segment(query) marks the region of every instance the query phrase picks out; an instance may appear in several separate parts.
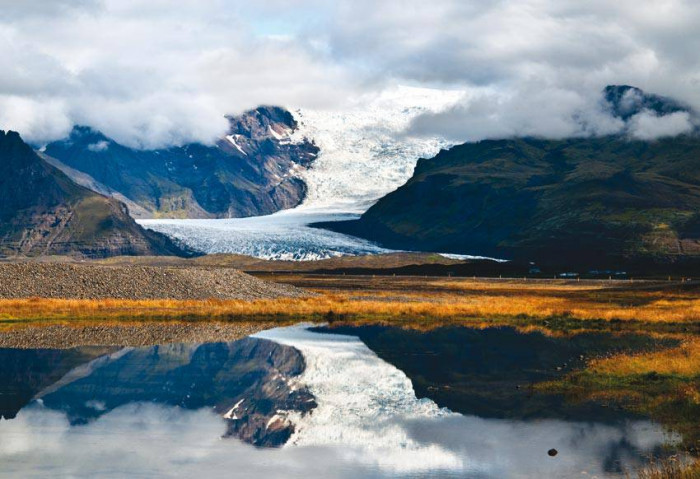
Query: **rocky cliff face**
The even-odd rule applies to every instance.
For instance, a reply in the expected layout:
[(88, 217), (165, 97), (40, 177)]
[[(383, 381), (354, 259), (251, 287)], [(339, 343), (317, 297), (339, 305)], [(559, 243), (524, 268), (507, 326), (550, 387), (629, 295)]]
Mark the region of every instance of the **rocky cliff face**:
[(16, 256), (61, 255), (80, 255), (92, 257), (101, 257), (117, 255), (175, 255), (184, 253), (164, 236), (143, 229), (129, 216), (127, 207), (119, 201), (102, 196), (76, 184), (63, 173), (44, 161), (14, 132), (0, 132), (0, 255)]
[(297, 128), (297, 123), (288, 111), (275, 107), (260, 107), (237, 117), (228, 117), (230, 128), (226, 135), (212, 146), (194, 144), (158, 150), (136, 150), (117, 143), (98, 132), (85, 127), (76, 127), (67, 139), (47, 145), (44, 152), (52, 163), (86, 186), (136, 204), (130, 210), (135, 217), (200, 218), (223, 218), (262, 215), (297, 206), (306, 196), (306, 186), (298, 174), (317, 157), (318, 149), (311, 141), (293, 139), (292, 135)]

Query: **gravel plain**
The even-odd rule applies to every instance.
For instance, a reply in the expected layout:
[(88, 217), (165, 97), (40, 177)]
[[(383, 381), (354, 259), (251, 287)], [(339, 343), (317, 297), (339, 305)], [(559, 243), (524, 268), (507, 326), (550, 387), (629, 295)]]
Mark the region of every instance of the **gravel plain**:
[(0, 298), (11, 299), (38, 297), (64, 299), (173, 299), (177, 300), (196, 299), (239, 299), (246, 300), (309, 296), (308, 292), (296, 287), (262, 280), (232, 268), (210, 267), (167, 267), (131, 265), (125, 266), (106, 266), (90, 264), (37, 263), (0, 263)]

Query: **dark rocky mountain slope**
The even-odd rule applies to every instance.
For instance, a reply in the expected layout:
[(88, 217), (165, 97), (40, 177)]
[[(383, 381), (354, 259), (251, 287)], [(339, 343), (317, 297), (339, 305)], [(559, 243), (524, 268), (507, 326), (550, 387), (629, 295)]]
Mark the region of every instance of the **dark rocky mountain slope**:
[(129, 215), (127, 207), (117, 200), (105, 197), (74, 183), (63, 173), (40, 158), (20, 137), (18, 133), (0, 131), (0, 256), (29, 256), (74, 254), (92, 257), (101, 257), (119, 255), (182, 255), (182, 251), (164, 236), (141, 228)]
[(48, 144), (43, 152), (49, 161), (81, 184), (129, 203), (131, 214), (137, 218), (156, 217), (181, 218), (223, 218), (262, 215), (297, 206), (306, 196), (306, 186), (298, 173), (315, 159), (319, 149), (309, 140), (293, 140), (290, 135), (299, 127), (292, 114), (278, 107), (260, 107), (237, 117), (228, 117), (230, 128), (226, 136), (211, 146), (195, 144), (156, 150), (138, 150), (120, 144), (98, 132), (86, 127), (75, 127), (68, 139)]
[[(371, 239), (395, 248), (474, 254), (577, 268), (615, 267), (636, 264), (677, 264), (700, 260), (700, 138), (694, 133), (652, 141), (637, 141), (626, 135), (558, 140), (530, 139), (512, 139), (464, 144), (442, 152), (432, 159), (419, 161), (412, 178), (403, 186), (383, 198), (356, 221), (323, 225), (330, 228)], [(629, 87), (609, 87), (604, 94), (615, 115), (624, 119), (646, 109), (662, 114), (683, 110), (679, 104)]]

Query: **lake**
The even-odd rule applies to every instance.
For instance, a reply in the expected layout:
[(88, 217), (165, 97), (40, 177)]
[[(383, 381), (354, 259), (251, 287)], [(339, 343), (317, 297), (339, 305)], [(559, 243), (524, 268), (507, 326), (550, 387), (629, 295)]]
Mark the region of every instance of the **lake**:
[(232, 343), (162, 345), (143, 348), (111, 348), (87, 347), (68, 350), (0, 350), (0, 477), (111, 477), (420, 478), (532, 478), (619, 477), (643, 463), (647, 456), (663, 452), (677, 437), (646, 418), (634, 416), (608, 404), (570, 403), (558, 395), (535, 392), (530, 385), (557, 378), (583, 365), (588, 356), (650, 348), (654, 341), (640, 334), (587, 333), (565, 338), (504, 328), (472, 329), (451, 326), (425, 332), (389, 327), (316, 327), (302, 325), (266, 331)]

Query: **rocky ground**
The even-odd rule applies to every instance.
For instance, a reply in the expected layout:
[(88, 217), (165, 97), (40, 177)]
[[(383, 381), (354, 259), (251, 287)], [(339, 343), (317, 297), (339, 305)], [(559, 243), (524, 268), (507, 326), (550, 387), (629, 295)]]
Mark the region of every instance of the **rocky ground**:
[(271, 322), (245, 322), (225, 323), (221, 322), (189, 323), (172, 322), (156, 323), (146, 322), (142, 323), (110, 325), (53, 325), (41, 327), (35, 325), (4, 331), (0, 334), (0, 348), (43, 349), (65, 349), (82, 346), (129, 346), (136, 347), (175, 343), (199, 343), (235, 341), (265, 329), (276, 327)]
[(194, 299), (240, 299), (247, 300), (284, 297), (299, 297), (309, 295), (306, 291), (293, 286), (268, 282), (230, 268), (221, 268), (129, 266), (110, 266), (51, 263), (28, 263), (0, 264), (0, 298), (27, 298), (31, 297), (73, 299), (173, 299), (177, 300)]

